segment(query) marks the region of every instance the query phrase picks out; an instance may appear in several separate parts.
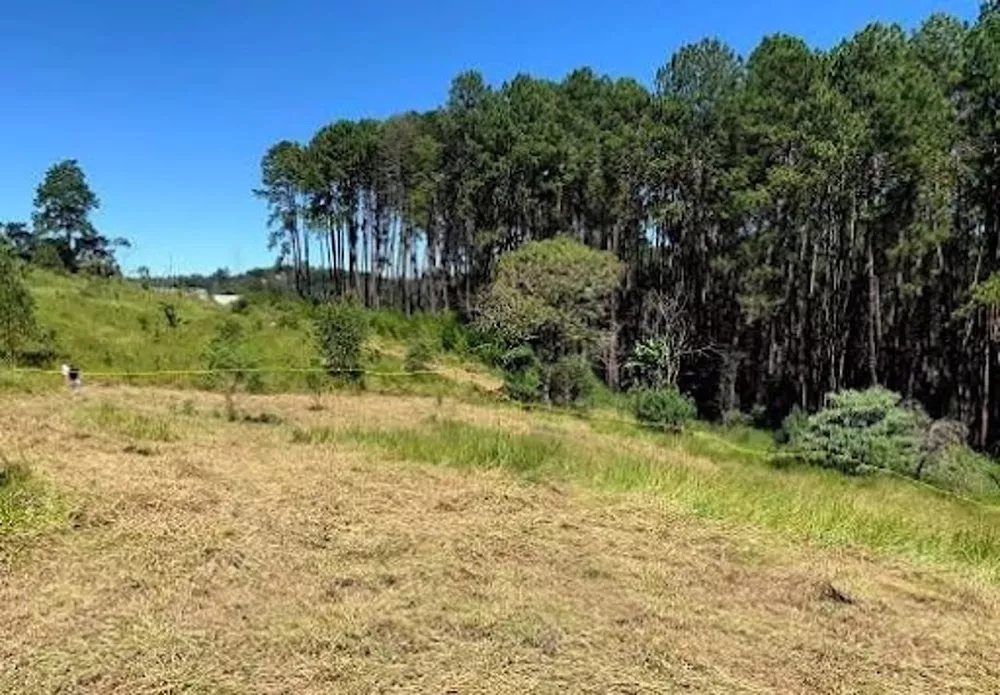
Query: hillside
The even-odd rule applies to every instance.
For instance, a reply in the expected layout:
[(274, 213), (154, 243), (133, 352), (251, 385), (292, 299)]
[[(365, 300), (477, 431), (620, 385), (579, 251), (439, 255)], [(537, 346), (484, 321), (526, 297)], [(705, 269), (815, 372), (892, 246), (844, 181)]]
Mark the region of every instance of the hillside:
[[(103, 383), (120, 382), (182, 386), (199, 385), (199, 376), (170, 373), (155, 377), (151, 372), (179, 372), (205, 369), (204, 349), (225, 320), (239, 322), (249, 358), (262, 370), (257, 388), (264, 391), (306, 390), (304, 374), (280, 369), (315, 368), (319, 364), (307, 305), (289, 298), (254, 301), (235, 311), (189, 293), (150, 287), (128, 279), (91, 279), (56, 274), (32, 268), (27, 280), (35, 300), (38, 320), (43, 331), (51, 331), (55, 363), (70, 361)], [(402, 372), (407, 339), (425, 333), (434, 336), (452, 318), (429, 316), (408, 320), (395, 311), (367, 311), (373, 330), (366, 357), (372, 372)], [(399, 390), (454, 391), (497, 388), (499, 383), (485, 367), (464, 355), (440, 353), (434, 362), (441, 376), (421, 381), (400, 375), (389, 377), (372, 376), (370, 387)], [(56, 379), (20, 375), (19, 383), (35, 387), (60, 383)], [(121, 373), (142, 373), (130, 379)], [(11, 374), (0, 375), (10, 385)]]
[[(1000, 685), (996, 655), (1000, 642), (1000, 540), (997, 513), (891, 479), (855, 479), (810, 468), (775, 468), (750, 453), (760, 445), (750, 437), (739, 452), (696, 435), (656, 435), (554, 413), (545, 415), (447, 400), (371, 394), (330, 394), (319, 405), (306, 395), (240, 396), (241, 420), (221, 418), (222, 396), (201, 392), (92, 386), (77, 398), (48, 395), (6, 396), (0, 415), (0, 449), (23, 470), (0, 493), (0, 620), (7, 628), (0, 649), (0, 692), (203, 693), (527, 692), (660, 693), (680, 690), (727, 693), (995, 693)], [(22, 514), (4, 516), (17, 494)]]

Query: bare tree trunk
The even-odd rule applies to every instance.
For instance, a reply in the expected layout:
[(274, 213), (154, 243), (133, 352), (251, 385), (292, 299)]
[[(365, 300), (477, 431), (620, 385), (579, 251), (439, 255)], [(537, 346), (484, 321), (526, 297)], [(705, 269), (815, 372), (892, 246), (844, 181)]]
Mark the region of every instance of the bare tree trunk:
[(873, 386), (879, 384), (878, 373), (877, 335), (880, 331), (877, 315), (878, 309), (878, 291), (874, 265), (874, 257), (870, 235), (867, 244), (868, 303), (868, 366), (870, 381)]

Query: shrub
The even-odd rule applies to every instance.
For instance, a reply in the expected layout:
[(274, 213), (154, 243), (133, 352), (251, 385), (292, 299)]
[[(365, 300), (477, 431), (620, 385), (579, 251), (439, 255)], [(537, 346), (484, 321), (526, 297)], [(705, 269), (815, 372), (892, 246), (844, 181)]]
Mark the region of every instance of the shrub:
[(424, 334), (416, 336), (408, 341), (404, 362), (404, 369), (408, 372), (417, 372), (426, 371), (430, 369), (436, 350), (435, 341), (429, 336)]
[(487, 365), (504, 368), (503, 361), (508, 349), (502, 338), (494, 333), (484, 331), (473, 325), (469, 330), (467, 336), (467, 353)]
[(556, 405), (581, 405), (587, 402), (593, 395), (597, 388), (596, 378), (589, 362), (582, 354), (569, 357), (564, 357), (551, 366), (548, 370), (548, 391), (550, 400)]
[(697, 410), (693, 401), (675, 388), (652, 390), (646, 389), (635, 392), (632, 399), (632, 407), (633, 413), (638, 420), (645, 425), (652, 427), (675, 430), (682, 428), (685, 423), (696, 416)]
[(541, 364), (537, 356), (530, 346), (522, 345), (509, 350), (500, 357), (499, 362), (505, 374), (505, 393), (511, 399), (522, 402), (538, 402), (542, 397), (544, 382)]
[(241, 296), (230, 305), (230, 310), (236, 314), (246, 314), (250, 307), (250, 302), (248, 298), (244, 296)]
[(262, 390), (260, 375), (252, 370), (256, 367), (256, 362), (250, 356), (244, 341), (242, 327), (235, 319), (227, 318), (220, 326), (204, 350), (203, 359), (206, 369), (211, 371), (205, 376), (204, 383), (211, 388), (225, 388), (227, 411), (230, 415), (230, 419), (234, 419), (235, 407), (233, 401), (233, 393), (242, 386), (252, 393)]
[(313, 396), (313, 402), (309, 410), (319, 411), (323, 409), (322, 400), (323, 395), (327, 387), (327, 375), (318, 371), (307, 371), (305, 374), (305, 386)]
[(1000, 488), (1000, 466), (988, 457), (974, 452), (967, 447), (968, 428), (963, 422), (944, 419), (934, 422), (924, 433), (921, 443), (921, 458), (914, 476), (939, 487), (965, 493), (979, 494), (996, 493)]
[(442, 319), (442, 323), (440, 339), (442, 349), (447, 352), (463, 354), (467, 351), (469, 342), (465, 328), (460, 323), (454, 314), (448, 314)]
[(784, 419), (781, 427), (777, 434), (776, 438), (779, 444), (788, 444), (795, 440), (802, 432), (807, 425), (809, 418), (808, 414), (796, 405), (792, 410)]
[(885, 389), (877, 387), (865, 391), (847, 390), (827, 395), (825, 407), (791, 432), (790, 445), (804, 459), (822, 466), (837, 469), (849, 474), (857, 474), (876, 469), (886, 469), (913, 476), (917, 475), (921, 459), (922, 434), (930, 423), (927, 416), (916, 408), (903, 406), (900, 395)]
[(364, 348), (369, 330), (369, 325), (363, 308), (351, 301), (341, 301), (336, 303), (323, 306), (319, 311), (315, 321), (315, 332), (319, 352), (323, 361), (323, 366), (334, 379), (345, 383), (364, 384)]
[(935, 486), (962, 493), (977, 495), (985, 495), (994, 494), (1000, 491), (1000, 465), (986, 456), (973, 451), (964, 444), (952, 444), (930, 455), (925, 456), (921, 466), (920, 479)]
[(169, 328), (174, 329), (178, 328), (183, 322), (179, 314), (177, 306), (172, 302), (160, 302), (160, 308), (164, 318)]
[(4, 251), (0, 251), (0, 359), (15, 361), (24, 345), (33, 339), (37, 333), (34, 299), (23, 280), (22, 269), (19, 262)]
[(54, 331), (50, 330), (36, 330), (31, 338), (21, 348), (17, 356), (17, 361), (28, 367), (35, 368), (43, 368), (51, 365), (56, 361), (58, 351)]
[(628, 360), (624, 365), (624, 369), (631, 383), (636, 387), (657, 390), (666, 388), (676, 383), (676, 374), (677, 370), (674, 352), (669, 341), (664, 338), (650, 338), (636, 344)]
[(67, 266), (58, 244), (50, 241), (42, 241), (35, 249), (30, 262), (36, 267), (64, 274), (67, 270)]
[(726, 411), (722, 415), (722, 422), (725, 427), (737, 429), (752, 427), (754, 424), (754, 419), (752, 414), (744, 412), (738, 409), (731, 409)]

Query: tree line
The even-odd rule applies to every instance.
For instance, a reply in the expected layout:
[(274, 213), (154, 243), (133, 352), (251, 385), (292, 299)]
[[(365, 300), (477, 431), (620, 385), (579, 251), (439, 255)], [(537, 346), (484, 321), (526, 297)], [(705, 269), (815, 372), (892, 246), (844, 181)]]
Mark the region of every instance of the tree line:
[(529, 241), (565, 235), (616, 255), (626, 268), (610, 309), (611, 337), (596, 357), (610, 386), (620, 383), (622, 357), (640, 336), (645, 299), (651, 293), (671, 298), (694, 346), (679, 377), (704, 409), (719, 413), (739, 407), (777, 419), (795, 406), (816, 410), (826, 393), (853, 386), (884, 385), (924, 404), (933, 415), (961, 417), (984, 447), (998, 439), (997, 359), (1000, 238), (1000, 2), (992, 1), (972, 24), (939, 13), (911, 33), (896, 25), (873, 24), (828, 51), (815, 50), (793, 35), (769, 35), (745, 60), (715, 38), (680, 48), (657, 72), (652, 90), (633, 79), (610, 79), (583, 67), (558, 82), (520, 75), (495, 89), (474, 71), (456, 76), (444, 106), (425, 113), (408, 113), (381, 120), (343, 120), (321, 127), (309, 143), (278, 142), (263, 156), (261, 195), (271, 209), (271, 241), (302, 294), (355, 294), (371, 306), (389, 304), (409, 311), (455, 309), (470, 316), (504, 254)]

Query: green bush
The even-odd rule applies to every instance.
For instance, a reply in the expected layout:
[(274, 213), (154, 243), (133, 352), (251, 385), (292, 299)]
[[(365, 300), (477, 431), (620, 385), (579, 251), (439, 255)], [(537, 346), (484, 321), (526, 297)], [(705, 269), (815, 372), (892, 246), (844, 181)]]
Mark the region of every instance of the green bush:
[(926, 457), (921, 470), (920, 479), (935, 486), (965, 494), (982, 495), (994, 495), (1000, 491), (1000, 465), (986, 456), (973, 451), (963, 444), (953, 444), (944, 449)]
[(652, 390), (646, 389), (637, 391), (633, 396), (631, 404), (634, 416), (646, 426), (664, 429), (678, 430), (682, 428), (684, 424), (696, 416), (697, 410), (693, 401), (675, 388)]
[(677, 359), (670, 342), (665, 338), (649, 338), (636, 344), (624, 366), (624, 371), (633, 387), (657, 390), (666, 388), (675, 383), (677, 374)]
[(430, 369), (437, 349), (435, 342), (429, 335), (419, 335), (409, 340), (407, 344), (406, 353), (404, 359), (404, 370), (411, 373), (426, 371)]
[(0, 360), (17, 361), (22, 349), (36, 337), (38, 332), (35, 314), (35, 301), (24, 280), (24, 273), (20, 262), (4, 251), (0, 251)]
[(570, 405), (579, 406), (587, 403), (597, 389), (597, 381), (589, 362), (584, 355), (576, 355), (560, 359), (548, 368), (548, 391), (550, 401), (557, 405)]
[(789, 444), (802, 434), (802, 432), (808, 424), (809, 418), (808, 414), (796, 405), (789, 414), (784, 419), (781, 427), (776, 436), (776, 439), (779, 444)]
[(847, 390), (827, 395), (825, 407), (791, 432), (790, 445), (804, 460), (850, 474), (859, 474), (875, 469), (885, 469), (912, 476), (918, 475), (921, 458), (922, 436), (930, 424), (929, 418), (917, 408), (904, 406), (900, 395), (885, 389), (877, 387), (865, 391)]
[(203, 355), (203, 362), (209, 373), (204, 376), (203, 383), (210, 388), (223, 388), (229, 397), (238, 388), (242, 387), (251, 392), (261, 391), (262, 385), (259, 373), (254, 371), (257, 366), (256, 361), (252, 358), (246, 345), (242, 327), (238, 321), (228, 317), (218, 328), (215, 334), (206, 346)]
[(466, 330), (460, 322), (455, 314), (446, 314), (442, 320), (440, 339), (441, 347), (445, 352), (460, 354), (464, 354), (468, 351), (469, 341)]
[(915, 474), (917, 478), (939, 487), (963, 493), (980, 495), (1000, 492), (1000, 465), (986, 456), (974, 452), (967, 446), (968, 428), (964, 423), (952, 420), (943, 419), (934, 422), (923, 434), (921, 444), (921, 459)]
[(498, 360), (499, 364), (504, 371), (505, 379), (504, 391), (509, 398), (521, 402), (536, 402), (542, 399), (544, 383), (541, 363), (532, 348), (526, 345), (522, 345), (506, 351)]
[(241, 296), (230, 305), (230, 310), (236, 314), (243, 314), (247, 313), (251, 305), (249, 300), (246, 296)]
[(31, 264), (37, 267), (55, 272), (63, 273), (67, 271), (67, 266), (58, 244), (50, 241), (42, 241), (35, 249), (31, 259)]
[(315, 321), (315, 333), (318, 350), (323, 361), (323, 366), (335, 380), (343, 383), (364, 384), (364, 349), (369, 330), (369, 324), (364, 309), (356, 303), (349, 301), (341, 301), (319, 308)]

